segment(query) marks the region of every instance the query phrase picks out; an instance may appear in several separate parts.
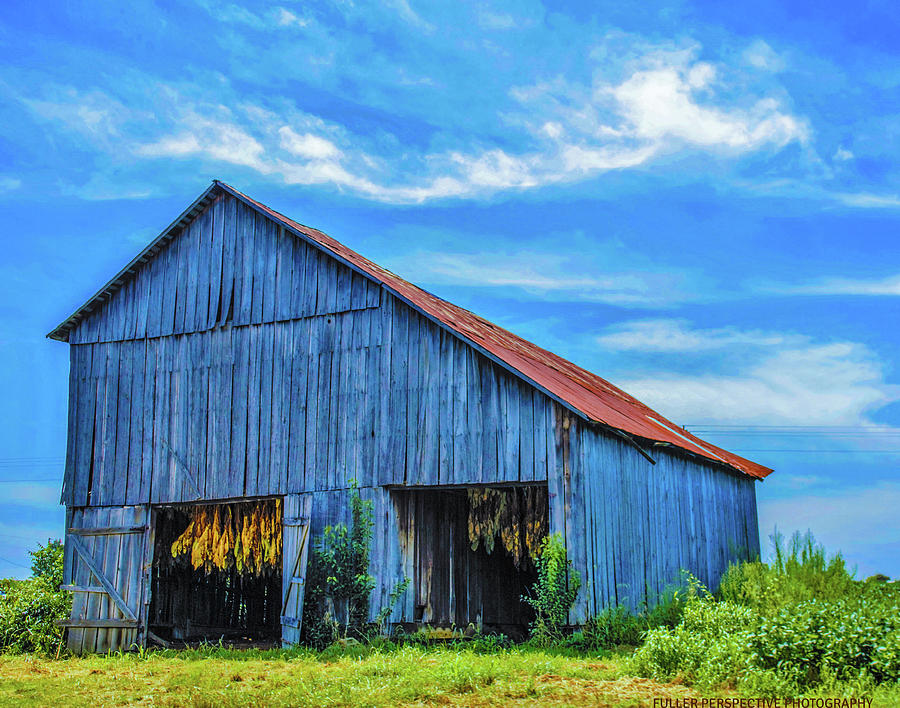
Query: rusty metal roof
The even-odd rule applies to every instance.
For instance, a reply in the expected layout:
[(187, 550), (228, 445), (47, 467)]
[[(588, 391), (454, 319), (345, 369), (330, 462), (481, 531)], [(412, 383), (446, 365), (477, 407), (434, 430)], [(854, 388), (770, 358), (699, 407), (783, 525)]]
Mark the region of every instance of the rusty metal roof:
[(672, 446), (759, 479), (766, 477), (772, 470), (701, 440), (602, 378), (464, 309), (446, 301), (414, 285), (363, 257), (322, 232), (303, 225), (256, 201), (225, 183), (215, 180), (212, 185), (165, 230), (119, 273), (60, 325), (47, 335), (51, 338), (66, 342), (70, 330), (86, 315), (104, 302), (130, 278), (137, 268), (152, 257), (211, 201), (220, 188), (278, 222), (301, 237), (317, 245), (354, 269), (376, 280), (394, 294), (438, 324), (459, 336), (498, 363), (527, 381), (582, 417), (602, 426), (655, 444)]
[(710, 444), (693, 435), (602, 378), (462, 308), (446, 301), (414, 285), (363, 257), (324, 233), (298, 223), (243, 194), (226, 183), (217, 182), (226, 191), (250, 204), (287, 227), (304, 235), (341, 259), (374, 278), (402, 299), (503, 363), (523, 377), (589, 420), (646, 440), (671, 445), (729, 467), (759, 479), (766, 477), (772, 470)]

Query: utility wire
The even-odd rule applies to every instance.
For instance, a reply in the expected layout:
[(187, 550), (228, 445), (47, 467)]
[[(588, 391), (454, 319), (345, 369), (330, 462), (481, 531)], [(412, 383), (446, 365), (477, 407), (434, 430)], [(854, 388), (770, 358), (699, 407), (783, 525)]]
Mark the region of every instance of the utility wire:
[(61, 481), (60, 477), (56, 477), (52, 478), (39, 478), (41, 479), (33, 478), (29, 479), (7, 480), (0, 480), (0, 484), (27, 483), (55, 482)]
[(826, 453), (830, 454), (835, 453), (862, 454), (900, 454), (900, 449), (896, 450), (861, 450), (839, 449), (819, 450), (810, 448), (806, 449), (780, 449), (766, 448), (764, 449), (754, 449), (734, 450), (734, 452), (741, 453), (754, 453), (767, 452), (790, 453)]

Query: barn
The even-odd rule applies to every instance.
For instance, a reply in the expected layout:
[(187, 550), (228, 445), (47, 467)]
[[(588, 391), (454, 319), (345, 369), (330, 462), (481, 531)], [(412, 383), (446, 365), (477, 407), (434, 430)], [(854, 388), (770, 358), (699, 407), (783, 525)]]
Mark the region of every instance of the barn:
[[(298, 641), (308, 548), (327, 525), (347, 520), (351, 479), (374, 506), (373, 613), (405, 577), (411, 581), (390, 615), (392, 623), (468, 626), (507, 630), (529, 621), (519, 597), (534, 576), (533, 566), (502, 539), (473, 543), (470, 522), (478, 501), (492, 495), (516, 509), (505, 523), (561, 534), (583, 584), (569, 619), (576, 625), (609, 606), (649, 603), (686, 568), (713, 588), (730, 561), (759, 553), (755, 484), (772, 471), (700, 440), (601, 378), (382, 269), (323, 233), (287, 218), (220, 181), (214, 181), (181, 215), (92, 297), (47, 336), (70, 345), (67, 459), (61, 499), (66, 508), (65, 578), (74, 598), (67, 645), (75, 653), (142, 646), (148, 641), (246, 635), (291, 643)], [(217, 519), (264, 519), (278, 546), (277, 562), (262, 568), (198, 568), (173, 561), (171, 545), (200, 512)]]

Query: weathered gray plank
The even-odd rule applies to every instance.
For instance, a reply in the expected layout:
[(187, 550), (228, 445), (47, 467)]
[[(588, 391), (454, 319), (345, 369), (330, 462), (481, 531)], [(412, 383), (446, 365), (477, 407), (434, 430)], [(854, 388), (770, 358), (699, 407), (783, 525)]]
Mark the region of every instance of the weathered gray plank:
[(266, 290), (271, 287), (267, 268), (268, 254), (271, 250), (267, 241), (267, 227), (270, 222), (261, 215), (255, 213), (252, 217), (253, 221), (253, 257), (252, 264), (253, 274), (251, 320), (252, 324), (258, 324), (264, 321), (264, 307)]
[(242, 205), (239, 205), (237, 210), (238, 236), (241, 255), (240, 288), (240, 309), (236, 311), (234, 320), (236, 324), (247, 324), (251, 322), (254, 291), (255, 237), (255, 214)]
[(125, 504), (130, 460), (129, 450), (130, 438), (130, 428), (134, 419), (140, 417), (132, 412), (132, 384), (134, 376), (134, 361), (138, 343), (125, 341), (119, 344), (119, 360), (117, 392), (116, 433), (110, 503)]
[(257, 477), (259, 466), (259, 436), (260, 406), (260, 378), (262, 349), (261, 342), (261, 332), (259, 327), (250, 327), (247, 331), (249, 336), (248, 341), (248, 373), (246, 401), (247, 405), (245, 473), (243, 493), (248, 496), (254, 496), (258, 494)]
[(206, 303), (201, 306), (201, 301), (208, 300), (208, 273), (202, 274), (203, 232), (208, 229), (209, 219), (209, 210), (202, 213), (190, 226), (183, 238), (182, 253), (182, 258), (185, 262), (186, 280), (183, 294), (179, 295), (184, 301), (184, 314), (182, 332), (191, 332), (197, 329), (201, 316), (200, 309), (203, 308), (203, 326), (205, 326)]
[[(221, 225), (222, 236), (221, 255), (221, 288), (216, 323), (220, 325), (231, 321), (235, 301), (236, 285), (235, 279), (236, 265), (238, 258), (237, 242), (236, 201), (230, 197), (226, 197), (221, 200), (222, 217), (223, 221)], [(217, 206), (216, 217), (220, 213)]]

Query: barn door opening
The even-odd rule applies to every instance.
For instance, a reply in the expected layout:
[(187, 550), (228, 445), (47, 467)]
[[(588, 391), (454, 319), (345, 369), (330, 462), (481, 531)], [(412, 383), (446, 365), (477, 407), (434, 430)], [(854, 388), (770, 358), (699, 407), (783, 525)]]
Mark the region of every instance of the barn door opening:
[(70, 512), (65, 547), (64, 587), (74, 595), (70, 620), (63, 624), (68, 627), (67, 646), (70, 652), (77, 654), (131, 649), (143, 640), (139, 634), (143, 619), (145, 579), (145, 551), (149, 529), (147, 507), (130, 506), (115, 508), (94, 507), (75, 509)]
[(282, 629), (282, 642), (285, 647), (299, 644), (305, 592), (307, 563), (310, 540), (310, 518), (312, 495), (308, 494), (285, 495), (283, 524), (284, 542), (283, 565), (283, 595), (281, 623)]
[(167, 506), (157, 509), (151, 581), (152, 589), (148, 620), (151, 636), (161, 642), (179, 645), (222, 639), (239, 646), (275, 646), (280, 642), (282, 595), (282, 500), (275, 498), (233, 503)]
[(532, 554), (547, 532), (549, 509), (546, 485), (522, 485), (497, 487), (481, 486), (449, 489), (397, 490), (392, 492), (400, 521), (401, 548), (408, 576), (413, 580), (412, 621), (418, 624), (464, 628), (471, 624), (486, 631), (502, 632), (515, 638), (523, 636), (534, 615), (521, 600), (537, 578)]

